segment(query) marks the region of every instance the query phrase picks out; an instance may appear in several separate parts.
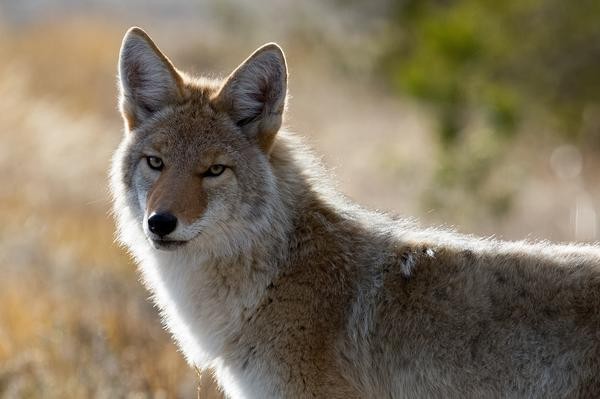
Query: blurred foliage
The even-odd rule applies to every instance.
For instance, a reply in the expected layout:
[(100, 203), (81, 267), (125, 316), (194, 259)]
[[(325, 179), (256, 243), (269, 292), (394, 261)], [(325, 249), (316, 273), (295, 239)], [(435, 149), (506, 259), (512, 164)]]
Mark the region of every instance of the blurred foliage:
[[(438, 122), (437, 135), (441, 150), (439, 184), (454, 185), (478, 192), (489, 173), (503, 158), (514, 136), (523, 132), (524, 122), (546, 127), (538, 132), (558, 131), (565, 140), (589, 143), (599, 149), (598, 131), (585, 128), (586, 119), (598, 119), (600, 99), (600, 3), (596, 0), (565, 1), (559, 0), (394, 0), (383, 60), (384, 71), (395, 89), (421, 100), (432, 107)], [(469, 135), (474, 130), (475, 139)]]

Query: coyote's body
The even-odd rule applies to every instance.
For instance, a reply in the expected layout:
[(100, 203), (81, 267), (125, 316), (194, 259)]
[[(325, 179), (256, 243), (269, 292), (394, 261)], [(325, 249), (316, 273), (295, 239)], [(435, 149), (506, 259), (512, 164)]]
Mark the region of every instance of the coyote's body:
[(190, 79), (175, 70), (141, 30), (133, 29), (125, 37), (120, 59), (121, 107), (126, 123), (126, 135), (113, 160), (112, 187), (121, 238), (139, 262), (144, 280), (188, 362), (202, 368), (212, 367), (225, 393), (234, 398), (393, 398), (600, 397), (600, 248), (593, 246), (562, 246), (482, 240), (436, 230), (428, 230), (353, 206), (327, 186), (320, 167), (292, 135), (279, 130), (285, 101), (287, 75), (283, 55), (276, 45), (265, 46), (250, 57), (224, 83)]

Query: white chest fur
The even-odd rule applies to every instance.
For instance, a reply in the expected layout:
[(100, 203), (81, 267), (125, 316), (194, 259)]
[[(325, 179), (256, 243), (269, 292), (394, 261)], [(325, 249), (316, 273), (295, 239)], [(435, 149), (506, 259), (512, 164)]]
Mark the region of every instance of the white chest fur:
[(160, 310), (163, 322), (175, 339), (189, 364), (203, 368), (210, 367), (214, 369), (220, 384), (231, 398), (273, 397), (276, 390), (276, 381), (265, 372), (265, 366), (243, 369), (240, 365), (228, 364), (222, 360), (226, 357), (238, 357), (235, 351), (243, 351), (248, 349), (234, 347), (226, 344), (231, 337), (241, 333), (244, 321), (259, 302), (268, 283), (267, 276), (255, 273), (249, 274), (243, 264), (230, 264), (217, 262), (202, 255), (194, 247), (188, 250), (173, 252), (158, 251), (147, 246), (143, 253), (137, 253), (144, 282)]

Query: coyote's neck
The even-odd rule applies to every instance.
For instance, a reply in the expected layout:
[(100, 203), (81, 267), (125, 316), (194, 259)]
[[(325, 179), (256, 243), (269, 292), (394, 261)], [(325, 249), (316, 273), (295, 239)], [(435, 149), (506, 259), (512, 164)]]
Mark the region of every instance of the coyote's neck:
[(262, 299), (269, 284), (275, 279), (288, 257), (288, 245), (295, 215), (301, 212), (302, 203), (314, 194), (306, 177), (302, 177), (295, 162), (290, 160), (285, 143), (280, 143), (278, 148), (273, 148), (272, 161), (275, 174), (274, 189), (268, 201), (269, 205), (266, 214), (249, 225), (233, 224), (221, 233), (227, 237), (226, 243), (221, 239), (213, 241), (209, 238), (199, 243), (190, 244), (182, 250), (173, 252), (150, 251), (141, 263), (145, 282), (155, 295), (155, 299), (161, 310), (166, 324), (178, 342), (189, 362), (204, 367), (225, 354), (242, 330), (244, 322), (251, 316)]

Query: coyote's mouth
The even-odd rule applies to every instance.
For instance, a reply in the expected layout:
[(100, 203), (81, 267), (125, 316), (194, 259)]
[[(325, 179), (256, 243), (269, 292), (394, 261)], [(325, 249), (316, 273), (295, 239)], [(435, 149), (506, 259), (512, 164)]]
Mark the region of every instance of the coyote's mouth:
[(188, 242), (186, 241), (175, 240), (161, 239), (154, 239), (150, 238), (149, 240), (154, 248), (160, 250), (170, 251), (180, 247), (186, 244)]

